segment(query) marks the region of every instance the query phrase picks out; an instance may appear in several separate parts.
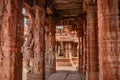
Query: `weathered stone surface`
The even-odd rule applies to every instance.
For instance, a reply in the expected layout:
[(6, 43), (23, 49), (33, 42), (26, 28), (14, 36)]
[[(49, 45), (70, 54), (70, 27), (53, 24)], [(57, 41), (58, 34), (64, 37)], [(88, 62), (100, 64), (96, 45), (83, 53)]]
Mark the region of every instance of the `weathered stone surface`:
[(0, 22), (1, 34), (1, 51), (2, 57), (0, 59), (0, 80), (22, 80), (22, 59), (21, 48), (23, 40), (23, 19), (22, 12), (23, 4), (23, 0), (19, 1), (20, 0), (11, 0), (13, 1), (9, 0), (5, 1), (6, 0), (1, 0), (0, 3), (0, 20), (1, 24)]
[(47, 23), (46, 28), (45, 32), (46, 30), (46, 51), (45, 56), (46, 54), (45, 58), (46, 56), (46, 60), (45, 63), (46, 61), (45, 66), (46, 70), (45, 68), (46, 73), (46, 77), (47, 77), (54, 72), (55, 72), (56, 68), (56, 64), (55, 53), (55, 42), (56, 44), (55, 37), (56, 39), (55, 32), (56, 30), (54, 21), (52, 17), (47, 18), (47, 22), (46, 20)]
[(34, 41), (33, 36), (34, 38), (33, 33), (33, 29), (34, 31), (33, 26), (33, 22), (34, 22), (32, 18), (31, 19), (27, 19), (27, 25), (25, 29), (27, 30), (24, 32), (24, 41), (22, 49), (23, 55), (24, 61), (25, 59), (26, 65), (25, 66), (28, 72), (32, 71), (33, 65), (30, 65), (30, 63), (34, 62), (32, 61), (33, 59), (33, 55), (34, 55), (33, 51)]
[(120, 78), (120, 76), (118, 74), (120, 70), (120, 67), (119, 69), (118, 65), (120, 62), (119, 58), (120, 52), (120, 46), (119, 48), (120, 42), (120, 32), (119, 21), (118, 12), (119, 14), (118, 7), (118, 0), (98, 0), (98, 25), (99, 35), (98, 33), (99, 37), (99, 65), (100, 71), (99, 76), (99, 80), (119, 80)]
[(87, 78), (85, 79), (90, 80), (98, 80), (99, 79), (98, 75), (99, 77), (99, 70), (98, 65), (99, 67), (98, 62), (98, 43), (97, 39), (98, 41), (97, 30), (97, 8), (96, 4), (92, 4), (91, 2), (91, 4), (89, 3), (87, 7), (87, 68), (86, 72), (87, 70), (86, 76)]
[(34, 26), (35, 24), (34, 31), (34, 58), (33, 62), (34, 60), (33, 65), (33, 71), (28, 73), (28, 78), (26, 79), (31, 80), (44, 80), (45, 76), (44, 78), (45, 74), (45, 29), (44, 31), (45, 23), (45, 10), (44, 6), (40, 5), (42, 6), (34, 6), (35, 10), (35, 21)]
[(87, 53), (86, 50), (87, 52), (86, 47), (87, 49), (86, 43), (87, 45), (86, 36), (86, 16), (84, 14), (83, 20), (84, 18), (83, 25), (83, 31), (84, 29), (83, 34), (83, 72), (81, 73), (86, 74), (86, 69), (87, 59), (86, 55), (87, 57)]

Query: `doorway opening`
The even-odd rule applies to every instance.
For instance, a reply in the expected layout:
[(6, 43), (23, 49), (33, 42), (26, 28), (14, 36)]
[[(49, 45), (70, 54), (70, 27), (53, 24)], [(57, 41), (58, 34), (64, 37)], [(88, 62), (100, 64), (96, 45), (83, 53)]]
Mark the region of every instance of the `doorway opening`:
[(66, 25), (64, 26), (56, 26), (56, 71), (73, 71), (77, 72), (78, 70), (78, 64), (79, 56), (78, 58), (79, 54), (79, 49), (77, 33), (78, 32), (74, 31), (71, 30), (72, 26), (70, 25)]

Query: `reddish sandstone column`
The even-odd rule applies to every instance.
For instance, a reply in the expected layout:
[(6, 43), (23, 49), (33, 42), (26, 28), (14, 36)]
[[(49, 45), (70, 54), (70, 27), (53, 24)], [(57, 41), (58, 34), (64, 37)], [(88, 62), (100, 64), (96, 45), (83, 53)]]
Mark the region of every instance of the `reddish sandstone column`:
[(97, 31), (97, 8), (96, 3), (93, 3), (92, 1), (88, 3), (87, 6), (87, 37), (88, 35), (87, 40), (87, 51), (88, 49), (87, 58), (87, 68), (86, 79), (89, 80), (99, 80), (98, 73), (99, 70), (98, 65), (98, 43), (97, 38), (98, 40)]
[(45, 76), (45, 33), (44, 29), (45, 25), (45, 9), (43, 5), (44, 3), (43, 4), (41, 0), (40, 3), (38, 6), (34, 6), (35, 12), (35, 20), (34, 35), (34, 66), (33, 64), (34, 68), (33, 66), (33, 71), (29, 73), (28, 72), (28, 76), (27, 80), (44, 80)]
[(98, 24), (99, 36), (98, 34), (99, 38), (99, 63), (100, 67), (99, 80), (119, 80), (120, 78), (118, 75), (118, 72), (120, 69), (118, 66), (118, 65), (120, 62), (119, 57), (118, 57), (120, 53), (120, 51), (118, 50), (120, 50), (118, 46), (120, 45), (120, 34), (119, 19), (118, 12), (119, 14), (118, 5), (118, 0), (98, 0)]
[(51, 73), (52, 75), (53, 71), (54, 73), (56, 69), (56, 65), (55, 54), (55, 48), (56, 40), (55, 33), (56, 29), (54, 23), (54, 21), (52, 17), (48, 17), (47, 19), (46, 32), (47, 33), (46, 36), (46, 57), (45, 55), (46, 59), (46, 66), (45, 64), (46, 71), (45, 69), (46, 73), (46, 77), (50, 76)]
[(35, 41), (35, 43), (34, 47), (35, 45), (34, 50), (34, 72), (33, 70), (34, 75), (37, 75), (33, 77), (35, 77), (34, 80), (43, 80), (44, 78), (44, 61), (45, 57), (44, 59), (45, 55), (45, 34), (44, 30), (45, 24), (45, 10), (43, 6), (36, 6), (35, 11), (35, 21), (36, 27), (35, 25), (35, 30), (34, 35), (35, 33), (34, 37)]
[[(119, 55), (118, 59), (119, 57), (118, 62), (118, 72), (119, 70), (118, 75), (120, 80), (120, 53)], [(120, 0), (119, 1), (119, 27), (120, 25)], [(120, 45), (120, 28), (118, 33), (119, 35), (118, 45), (119, 43)], [(120, 52), (120, 46), (119, 44), (118, 48), (119, 54)]]
[(87, 59), (86, 54), (87, 56), (86, 47), (86, 17), (84, 13), (84, 17), (83, 20), (84, 18), (83, 25), (83, 74), (86, 74), (86, 61)]
[(52, 21), (51, 25), (52, 23), (51, 30), (51, 41), (52, 53), (52, 64), (51, 71), (52, 73), (56, 72), (56, 58), (55, 51), (56, 39), (56, 35), (55, 34), (56, 30), (56, 26), (55, 26), (53, 21), (55, 20), (52, 20)]
[(1, 41), (0, 45), (1, 43), (0, 62), (0, 80), (22, 80), (22, 59), (21, 48), (23, 40), (23, 14), (22, 16), (23, 1), (21, 0), (22, 1), (18, 0), (10, 0), (4, 1), (6, 0), (1, 0), (0, 3), (0, 16), (1, 26), (0, 24), (1, 30)]

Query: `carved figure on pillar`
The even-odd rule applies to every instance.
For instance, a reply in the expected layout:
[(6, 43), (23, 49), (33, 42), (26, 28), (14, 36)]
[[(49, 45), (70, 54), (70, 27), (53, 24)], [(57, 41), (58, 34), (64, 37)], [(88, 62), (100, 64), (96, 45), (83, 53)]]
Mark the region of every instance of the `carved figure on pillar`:
[[(24, 39), (25, 39), (23, 46), (23, 52), (22, 50), (23, 54), (23, 58), (25, 59), (26, 63), (26, 68), (28, 71), (29, 73), (32, 69), (32, 67), (30, 65), (30, 61), (32, 57), (33, 59), (33, 47), (34, 41), (33, 37), (33, 33), (32, 29), (33, 31), (32, 25), (33, 23), (31, 19), (29, 19), (27, 23), (28, 24), (27, 29), (24, 35)], [(31, 23), (32, 23), (32, 24), (31, 25)]]
[(1, 46), (0, 47), (0, 65), (2, 61), (2, 58), (4, 57), (3, 52)]

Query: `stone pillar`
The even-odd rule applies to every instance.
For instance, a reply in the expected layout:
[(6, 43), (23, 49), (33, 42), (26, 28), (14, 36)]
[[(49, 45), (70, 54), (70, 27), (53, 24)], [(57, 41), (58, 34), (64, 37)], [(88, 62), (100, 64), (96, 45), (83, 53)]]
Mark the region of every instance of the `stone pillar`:
[(69, 58), (69, 46), (67, 41), (65, 44), (65, 51), (66, 49), (65, 53), (66, 57), (64, 58)]
[(67, 58), (67, 43), (65, 41), (65, 58)]
[(45, 27), (45, 47), (46, 45), (45, 50), (45, 76), (47, 79), (50, 75), (50, 65), (51, 67), (50, 63), (50, 59), (49, 46), (50, 41), (49, 40), (49, 26), (47, 24)]
[(80, 36), (80, 40), (79, 47), (80, 45), (79, 57), (79, 72), (82, 73), (83, 60), (82, 47), (81, 49), (82, 45), (81, 44), (82, 40), (82, 36)]
[(0, 22), (1, 34), (1, 41), (0, 45), (1, 43), (0, 59), (0, 80), (22, 80), (22, 58), (21, 49), (23, 42), (23, 31), (24, 33), (23, 24), (23, 17), (22, 12), (23, 4), (23, 0), (19, 1), (21, 0), (11, 0), (13, 1), (9, 0), (5, 1), (6, 0), (1, 0), (0, 3), (0, 20), (1, 24)]
[(56, 34), (55, 36), (56, 31), (56, 27), (54, 21), (55, 20), (52, 20), (51, 25), (51, 41), (50, 39), (51, 43), (51, 48), (52, 54), (51, 52), (52, 56), (52, 60), (51, 69), (51, 73), (57, 72), (56, 71), (56, 54), (54, 53), (56, 53), (55, 49), (56, 41)]
[(47, 57), (46, 62), (46, 66), (45, 64), (46, 70), (46, 78), (49, 76), (51, 76), (49, 75), (56, 71), (56, 61), (55, 57), (56, 59), (55, 55), (55, 51), (56, 39), (55, 33), (56, 29), (54, 23), (54, 21), (52, 17), (48, 17), (47, 20), (47, 26), (45, 27), (47, 27), (46, 31), (48, 29), (46, 37), (46, 59)]
[(64, 45), (62, 41), (60, 43), (60, 56), (64, 56)]
[(99, 70), (98, 65), (99, 67), (98, 62), (98, 43), (97, 39), (98, 41), (97, 30), (97, 7), (96, 3), (92, 2), (92, 0), (89, 0), (91, 1), (87, 3), (87, 37), (88, 35), (87, 41), (88, 45), (87, 43), (87, 52), (88, 50), (87, 57), (87, 67), (86, 80), (99, 80), (99, 76), (98, 78), (99, 74)]
[(69, 44), (69, 58), (70, 60), (72, 56), (71, 49), (72, 49), (71, 42), (69, 42), (68, 46)]
[(98, 32), (99, 40), (98, 38), (99, 44), (99, 65), (100, 71), (99, 76), (99, 80), (120, 80), (120, 75), (118, 75), (119, 72), (117, 71), (120, 71), (120, 68), (118, 66), (120, 62), (120, 46), (119, 48), (120, 42), (120, 31), (119, 22), (119, 18), (118, 13), (119, 15), (118, 4), (118, 0), (98, 0), (98, 28), (99, 31)]
[(87, 56), (86, 47), (87, 47), (86, 44), (87, 40), (86, 42), (86, 18), (84, 14), (84, 18), (82, 19), (84, 19), (83, 24), (83, 31), (84, 29), (83, 34), (83, 74), (86, 74), (86, 63), (87, 59), (86, 54)]
[(45, 25), (45, 11), (44, 0), (40, 0), (39, 4), (40, 3), (38, 6), (34, 6), (35, 12), (35, 20), (34, 35), (34, 60), (33, 71), (28, 73), (27, 76), (28, 77), (27, 80), (45, 80), (45, 29), (44, 31)]
[[(118, 62), (119, 60), (118, 64), (119, 62), (118, 69), (118, 75), (120, 80), (120, 53), (119, 55), (119, 59)], [(119, 1), (119, 28), (120, 26), (120, 0)], [(119, 54), (120, 52), (120, 46), (119, 44), (118, 48)], [(118, 43), (120, 44), (120, 34), (119, 37)], [(120, 29), (119, 30), (120, 32)]]

